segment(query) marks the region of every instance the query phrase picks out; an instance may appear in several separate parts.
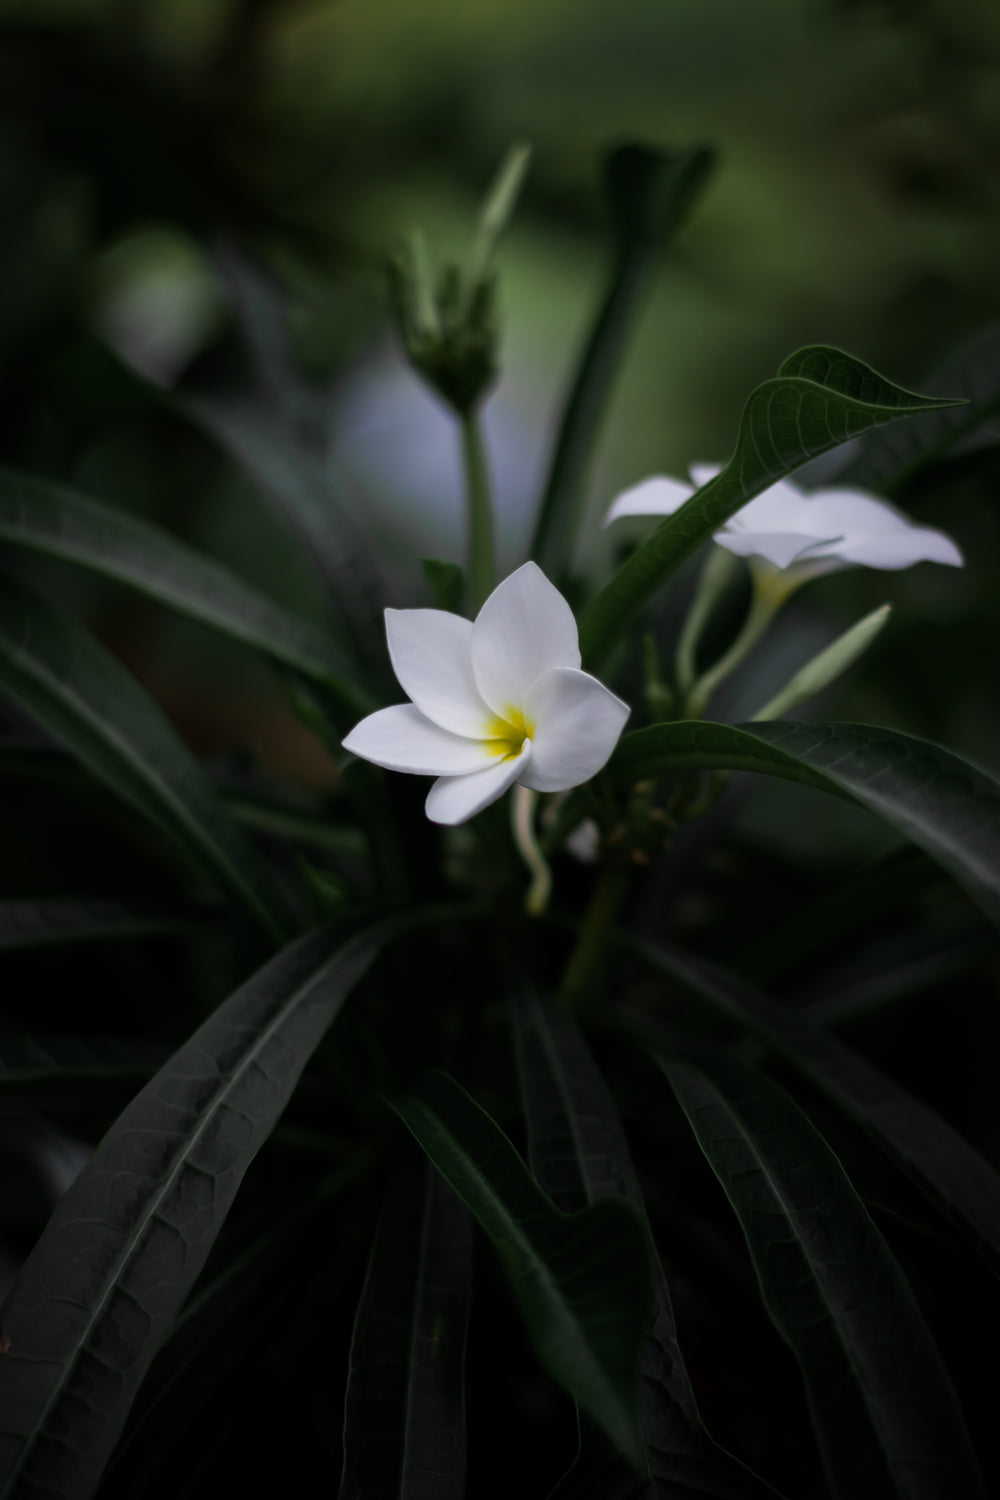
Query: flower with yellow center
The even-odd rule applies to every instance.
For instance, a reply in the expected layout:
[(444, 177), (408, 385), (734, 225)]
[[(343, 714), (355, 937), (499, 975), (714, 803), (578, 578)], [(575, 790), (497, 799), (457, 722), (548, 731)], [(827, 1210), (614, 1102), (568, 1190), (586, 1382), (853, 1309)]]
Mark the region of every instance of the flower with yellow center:
[(426, 801), (427, 817), (440, 824), (460, 824), (502, 795), (514, 782), (539, 792), (565, 791), (588, 780), (605, 765), (622, 731), (630, 708), (593, 677), (581, 670), (577, 627), (570, 606), (534, 563), (527, 563), (501, 583), (485, 602), (474, 622), (437, 609), (385, 610), (389, 653), (395, 674), (411, 701), (377, 711), (359, 723), (343, 741), (344, 749), (390, 770), (437, 776)]

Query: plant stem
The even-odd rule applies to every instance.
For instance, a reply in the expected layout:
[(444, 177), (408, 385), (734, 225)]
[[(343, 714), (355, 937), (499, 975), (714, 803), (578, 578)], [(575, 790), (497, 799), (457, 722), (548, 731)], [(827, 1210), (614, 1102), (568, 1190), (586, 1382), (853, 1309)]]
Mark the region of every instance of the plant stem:
[(675, 663), (675, 680), (678, 691), (685, 698), (690, 694), (696, 679), (695, 654), (704, 628), (716, 604), (723, 593), (736, 568), (736, 559), (723, 547), (713, 546), (701, 572), (694, 596), (677, 644)]
[(551, 894), (552, 882), (551, 871), (537, 840), (534, 828), (534, 816), (538, 793), (520, 785), (514, 785), (512, 802), (512, 823), (515, 842), (520, 853), (533, 877), (525, 899), (525, 909), (530, 916), (539, 916), (545, 911)]
[(489, 474), (477, 410), (462, 412), (460, 416), (467, 499), (467, 578), (471, 606), (477, 611), (496, 585), (496, 569), (493, 512)]
[(686, 717), (700, 718), (716, 688), (742, 661), (756, 644), (791, 590), (788, 586), (776, 586), (764, 580), (756, 570), (752, 570), (753, 592), (750, 607), (742, 628), (729, 648), (695, 683), (688, 695), (685, 707)]
[(570, 1013), (575, 1012), (596, 970), (606, 939), (608, 930), (614, 919), (627, 889), (628, 873), (624, 864), (617, 859), (606, 865), (598, 880), (581, 924), (578, 940), (570, 957), (559, 992), (559, 1000)]

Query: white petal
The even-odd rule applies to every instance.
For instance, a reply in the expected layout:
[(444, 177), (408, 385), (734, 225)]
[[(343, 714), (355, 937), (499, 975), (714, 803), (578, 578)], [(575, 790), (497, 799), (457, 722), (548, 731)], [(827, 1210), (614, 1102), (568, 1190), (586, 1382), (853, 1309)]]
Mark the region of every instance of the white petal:
[(721, 464), (692, 464), (689, 468), (689, 473), (696, 488), (702, 488), (719, 474), (725, 466)]
[(416, 774), (437, 775), (462, 775), (490, 767), (503, 758), (504, 751), (487, 742), (453, 735), (429, 720), (411, 703), (379, 710), (361, 721), (342, 742), (344, 748), (363, 758), (388, 769)]
[(533, 725), (531, 762), (519, 779), (522, 784), (538, 791), (561, 791), (577, 786), (588, 780), (605, 765), (619, 738), (630, 711), (628, 705), (602, 685), (597, 679), (582, 671), (557, 669), (547, 673), (532, 686), (525, 703), (525, 717)]
[(808, 502), (800, 489), (789, 480), (780, 480), (752, 499), (725, 523), (727, 529), (752, 531), (757, 533), (774, 532), (792, 533), (801, 532), (810, 535), (828, 536), (840, 534), (836, 530), (832, 533), (824, 528), (826, 523), (816, 523), (812, 513), (812, 502)]
[(522, 709), (528, 689), (543, 673), (555, 667), (579, 668), (581, 662), (576, 621), (568, 603), (534, 563), (525, 563), (496, 588), (483, 605), (472, 629), (472, 663), (478, 690), (493, 712), (505, 718), (511, 709)]
[(925, 560), (959, 567), (963, 565), (962, 553), (946, 534), (935, 529), (911, 526), (904, 531), (857, 537), (833, 549), (838, 557), (849, 563), (855, 563), (887, 570), (899, 570)]
[(735, 555), (743, 557), (759, 556), (780, 569), (785, 569), (803, 553), (810, 558), (816, 555), (815, 549), (822, 546), (830, 538), (814, 537), (797, 532), (767, 532), (736, 530), (724, 530), (714, 534), (714, 541)]
[(689, 483), (666, 477), (651, 477), (620, 493), (612, 503), (601, 525), (606, 526), (622, 516), (671, 515), (692, 496), (694, 490)]
[(515, 782), (530, 759), (532, 751), (531, 742), (526, 741), (518, 755), (509, 757), (498, 764), (469, 775), (443, 777), (434, 783), (426, 799), (425, 810), (429, 819), (435, 823), (453, 825), (466, 821), (502, 795)]
[(386, 629), (389, 652), (395, 674), (403, 689), (424, 715), (438, 725), (454, 734), (482, 738), (484, 722), (491, 716), (476, 687), (471, 660), (472, 622), (445, 611), (430, 609), (385, 609)]

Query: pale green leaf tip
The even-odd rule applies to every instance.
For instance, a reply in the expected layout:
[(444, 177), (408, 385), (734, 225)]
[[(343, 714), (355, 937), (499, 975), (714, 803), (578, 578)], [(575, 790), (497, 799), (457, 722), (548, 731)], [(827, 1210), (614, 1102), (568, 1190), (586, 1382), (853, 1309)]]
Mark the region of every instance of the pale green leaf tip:
[(792, 708), (814, 696), (841, 676), (868, 648), (887, 622), (892, 608), (889, 603), (885, 603), (857, 622), (822, 651), (808, 661), (770, 701), (753, 716), (751, 722), (780, 718)]

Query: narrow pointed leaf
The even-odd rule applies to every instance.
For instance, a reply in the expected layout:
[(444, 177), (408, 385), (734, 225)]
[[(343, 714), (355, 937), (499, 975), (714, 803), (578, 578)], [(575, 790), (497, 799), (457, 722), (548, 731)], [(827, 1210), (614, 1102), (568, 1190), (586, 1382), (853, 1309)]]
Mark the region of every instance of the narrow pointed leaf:
[(472, 1223), (467, 1210), (446, 1182), (426, 1163), (415, 1171), (411, 1162), (394, 1183), (385, 1204), (355, 1322), (345, 1414), (344, 1467), (338, 1500), (462, 1500), (465, 1493), (465, 1433), (464, 1354), (471, 1290)]
[(908, 1282), (829, 1147), (796, 1105), (770, 1081), (733, 1061), (715, 1060), (700, 1067), (664, 1057), (661, 1062), (703, 1151), (741, 1223), (770, 1316), (799, 1361), (827, 1472), (838, 1500), (937, 1500), (953, 1495), (969, 1500), (986, 1500), (985, 1486), (965, 1427), (958, 1399)]
[(0, 902), (0, 951), (48, 946), (97, 940), (128, 939), (150, 935), (169, 934), (189, 930), (195, 925), (192, 917), (169, 912), (150, 903), (82, 897), (73, 899), (40, 899)]
[(939, 1209), (970, 1239), (996, 1274), (1000, 1274), (1000, 1174), (944, 1120), (852, 1049), (808, 1020), (780, 1005), (725, 969), (670, 945), (630, 939), (629, 945), (660, 971), (680, 981), (779, 1054), (859, 1126), (933, 1200)]
[(643, 1199), (623, 1128), (608, 1087), (576, 1026), (564, 1012), (528, 994), (514, 1002), (515, 1040), (529, 1139), (529, 1160), (536, 1178), (560, 1209), (571, 1212), (612, 1196), (626, 1198), (639, 1213), (651, 1246), (653, 1305), (642, 1348), (640, 1371), (640, 1413), (645, 1453), (639, 1469), (617, 1454), (590, 1424), (583, 1426), (581, 1454), (554, 1494), (561, 1500), (627, 1500), (645, 1477), (649, 1500), (676, 1500), (697, 1496), (707, 1500), (761, 1500), (776, 1493), (713, 1442), (701, 1420), (679, 1346), (668, 1286), (654, 1248)]
[(222, 806), (198, 764), (158, 706), (120, 664), (75, 621), (5, 578), (0, 581), (0, 687), (13, 695), (39, 722), (93, 772), (183, 847), (194, 862), (272, 937), (281, 936), (286, 924), (266, 866)]
[(613, 778), (622, 785), (684, 769), (718, 768), (753, 771), (778, 776), (851, 798), (878, 816), (932, 856), (962, 884), (991, 920), (1000, 924), (1000, 785), (988, 774), (949, 750), (899, 731), (860, 724), (823, 724), (774, 721), (738, 726), (683, 721), (656, 725), (624, 736), (609, 766)]
[(649, 1267), (645, 1231), (633, 1207), (617, 1199), (606, 1199), (577, 1214), (563, 1214), (541, 1190), (500, 1128), (453, 1080), (437, 1072), (428, 1076), (416, 1093), (393, 1100), (393, 1106), (441, 1174), (447, 1179), (488, 1235), (500, 1256), (539, 1358), (549, 1372), (602, 1427), (617, 1448), (637, 1462), (642, 1454), (637, 1412), (639, 1354), (649, 1301)]
[(307, 935), (285, 950), (228, 999), (166, 1063), (117, 1120), (64, 1198), (23, 1268), (4, 1307), (2, 1330), (11, 1343), (0, 1363), (0, 1485), (6, 1500), (34, 1500), (42, 1494), (62, 1500), (86, 1500), (93, 1492), (143, 1376), (207, 1257), (247, 1169), (276, 1124), (311, 1053), (380, 948), (399, 929), (399, 921), (376, 925), (344, 943), (325, 929)]
[(323, 684), (349, 714), (367, 713), (373, 705), (349, 680), (349, 667), (323, 632), (290, 614), (214, 561), (209, 560), (159, 528), (48, 480), (0, 468), (0, 539), (85, 567), (133, 588)]
[(326, 463), (297, 440), (269, 407), (257, 402), (222, 402), (188, 399), (183, 411), (211, 434), (254, 482), (298, 539), (307, 558), (327, 584), (329, 596), (359, 662), (378, 667), (382, 648), (380, 581), (373, 568), (371, 550), (360, 517), (362, 508), (345, 497)]
[(580, 621), (580, 641), (585, 667), (596, 671), (641, 606), (667, 579), (680, 564), (753, 497), (809, 460), (849, 439), (900, 417), (956, 404), (950, 400), (925, 397), (894, 385), (862, 362), (832, 347), (810, 346), (789, 357), (775, 377), (753, 390), (744, 408), (734, 452), (723, 471), (659, 526), (647, 541), (635, 551), (590, 604)]

